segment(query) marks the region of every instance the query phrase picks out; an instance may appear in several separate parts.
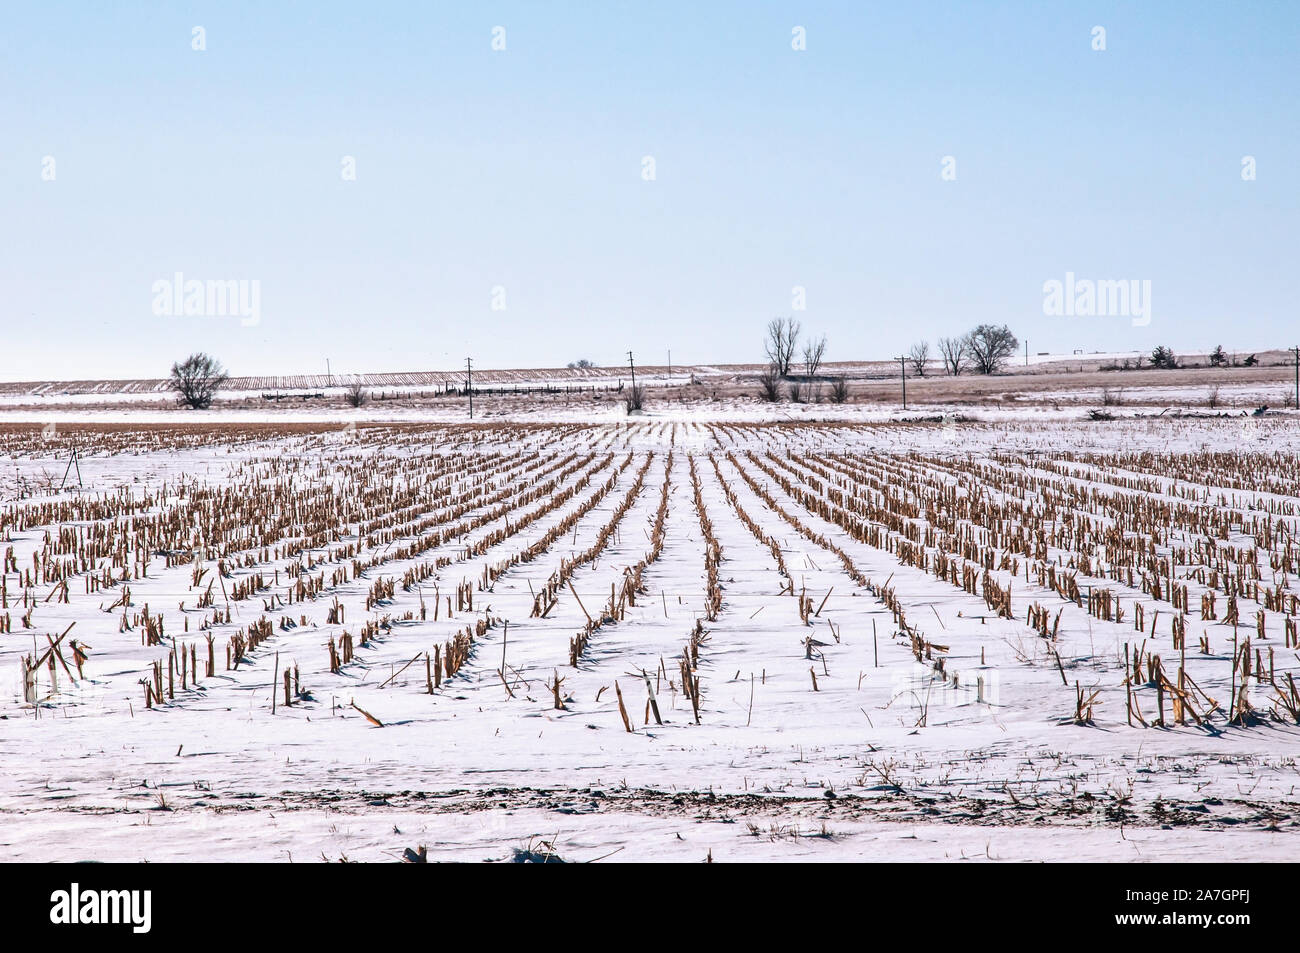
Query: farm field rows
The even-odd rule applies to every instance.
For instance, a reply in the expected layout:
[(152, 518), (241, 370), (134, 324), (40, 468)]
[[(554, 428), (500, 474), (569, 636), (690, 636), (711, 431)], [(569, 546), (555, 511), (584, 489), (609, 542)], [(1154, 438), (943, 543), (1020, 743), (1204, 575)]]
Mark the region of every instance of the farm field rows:
[[(542, 844), (568, 858), (1022, 859), (1028, 857), (1281, 859), (1282, 833), (1296, 830), (1300, 734), (1297, 447), (1287, 422), (1176, 421), (1016, 426), (719, 423), (645, 420), (619, 424), (324, 426), (281, 424), (164, 427), (0, 428), (5, 482), (0, 501), (0, 815), (0, 856), (12, 859), (391, 859), (420, 844), (434, 857), (496, 860)], [(83, 487), (58, 491), (74, 443)]]

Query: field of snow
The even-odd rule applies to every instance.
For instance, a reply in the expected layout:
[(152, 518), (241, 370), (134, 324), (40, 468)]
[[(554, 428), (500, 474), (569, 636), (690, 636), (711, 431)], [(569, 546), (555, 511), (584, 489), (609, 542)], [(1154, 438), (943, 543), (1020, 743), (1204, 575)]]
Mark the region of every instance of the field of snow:
[[(0, 859), (390, 860), (423, 845), (432, 859), (501, 860), (554, 853), (568, 860), (1070, 860), (1282, 860), (1300, 803), (1297, 595), (1300, 445), (1288, 419), (895, 423), (697, 420), (683, 415), (618, 422), (317, 424), (306, 422), (0, 428)], [(75, 441), (80, 468), (58, 492)]]

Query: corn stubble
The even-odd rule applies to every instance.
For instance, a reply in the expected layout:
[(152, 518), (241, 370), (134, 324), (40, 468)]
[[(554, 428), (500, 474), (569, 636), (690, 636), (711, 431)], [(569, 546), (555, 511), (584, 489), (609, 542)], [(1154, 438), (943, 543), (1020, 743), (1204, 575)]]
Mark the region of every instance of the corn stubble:
[[(214, 690), (218, 679), (266, 662), (284, 633), (320, 628), (315, 658), (285, 658), (266, 698), (290, 714), (313, 703), (300, 678), (341, 680), (366, 667), (372, 649), (438, 632), (405, 652), (421, 692), (433, 696), (478, 667), (483, 640), (510, 625), (489, 605), (495, 585), (538, 560), (553, 560), (554, 569), (532, 590), (531, 618), (508, 629), (521, 639), (571, 597), (584, 622), (543, 675), (554, 711), (573, 708), (558, 667), (582, 670), (606, 627), (639, 624), (669, 599), (649, 581), (668, 541), (672, 494), (682, 473), (674, 426), (668, 451), (632, 449), (634, 435), (666, 436), (652, 429), (509, 425), (444, 429), (452, 450), (433, 447), (426, 428), (377, 427), (358, 430), (354, 446), (388, 453), (311, 454), (333, 444), (319, 428), (269, 426), (92, 428), (76, 435), (84, 455), (147, 454), (219, 445), (244, 449), (219, 480), (183, 475), (91, 493), (21, 499), (0, 509), (0, 636), (29, 632), (36, 644), (18, 658), (22, 704), (34, 709), (97, 675), (94, 648), (44, 621), (81, 611), (139, 642), (138, 685), (146, 711), (164, 711)], [(1290, 583), (1300, 569), (1293, 501), (1296, 458), (1286, 454), (1108, 452), (1029, 456), (995, 450), (984, 457), (874, 451), (853, 425), (706, 425), (708, 448), (687, 453), (686, 467), (702, 584), (702, 605), (674, 667), (633, 676), (647, 687), (645, 724), (663, 719), (657, 698), (665, 680), (702, 724), (701, 658), (734, 620), (754, 618), (726, 601), (719, 527), (737, 526), (773, 562), (772, 597), (792, 599), (795, 630), (818, 625), (837, 588), (809, 591), (787, 563), (788, 548), (770, 528), (776, 522), (890, 614), (893, 638), (936, 684), (971, 685), (984, 676), (953, 663), (954, 641), (921, 628), (906, 582), (875, 582), (859, 565), (861, 554), (945, 584), (965, 618), (1024, 627), (1026, 665), (1039, 655), (1060, 684), (1062, 719), (1077, 724), (1155, 729), (1300, 720), (1300, 698), (1293, 677), (1300, 599)], [(622, 567), (606, 593), (579, 593), (574, 578), (602, 564), (641, 498), (653, 513), (643, 557)], [(1125, 642), (1112, 671), (1085, 675), (1063, 633), (1084, 623)], [(825, 694), (832, 672), (821, 642), (799, 632), (809, 694)], [(522, 680), (503, 654), (488, 670), (515, 701)], [(10, 429), (0, 442), (13, 456), (37, 452), (31, 432)], [(184, 573), (183, 591), (149, 603), (165, 573)], [(635, 732), (622, 685), (614, 680), (613, 703), (625, 732)], [(37, 542), (22, 557), (12, 540), (33, 533)], [(295, 453), (267, 452), (268, 440), (297, 447)], [(1107, 718), (1106, 695), (1117, 688), (1124, 693)], [(657, 463), (664, 473), (657, 486), (646, 481)]]

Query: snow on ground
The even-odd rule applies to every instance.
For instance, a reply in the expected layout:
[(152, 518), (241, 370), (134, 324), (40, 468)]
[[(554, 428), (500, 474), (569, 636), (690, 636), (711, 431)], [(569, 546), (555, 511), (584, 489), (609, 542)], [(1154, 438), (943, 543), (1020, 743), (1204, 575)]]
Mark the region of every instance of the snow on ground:
[[(1148, 401), (1131, 397), (1121, 406), (1103, 407), (1099, 397), (1090, 406), (1126, 423), (1107, 429), (1089, 424), (1087, 403), (1073, 396), (1058, 403), (978, 407), (936, 402), (905, 410), (899, 405), (763, 404), (748, 398), (697, 403), (661, 404), (647, 412), (629, 414), (622, 403), (520, 406), (486, 409), (477, 404), (472, 419), (464, 403), (389, 408), (372, 404), (355, 411), (332, 407), (189, 410), (167, 409), (129, 411), (81, 407), (11, 410), (0, 412), (0, 427), (28, 425), (46, 429), (52, 436), (82, 425), (119, 427), (124, 419), (132, 424), (177, 428), (228, 425), (298, 425), (325, 426), (346, 433), (358, 427), (457, 424), (520, 425), (692, 425), (704, 418), (716, 424), (847, 425), (888, 425), (876, 438), (896, 449), (946, 448), (963, 451), (999, 446), (1055, 449), (1062, 433), (1083, 438), (1087, 447), (1120, 447), (1135, 439), (1157, 448), (1173, 444), (1195, 448), (1212, 442), (1267, 439), (1271, 449), (1295, 448), (1300, 415), (1275, 401), (1262, 419), (1241, 405), (1210, 410), (1200, 401)], [(1268, 401), (1243, 392), (1242, 402), (1251, 408)]]
[[(1289, 419), (894, 423), (700, 420), (682, 412), (623, 420), (477, 426), (437, 423), (242, 431), (239, 426), (103, 435), (66, 420), (57, 432), (1, 434), (0, 548), (9, 632), (0, 633), (0, 857), (11, 859), (387, 860), (423, 843), (435, 859), (507, 859), (532, 842), (571, 860), (833, 859), (1282, 859), (1283, 833), (1295, 831), (1300, 730), (1276, 700), (1300, 662), (1285, 625), (1295, 619), (1296, 427)], [(468, 625), (475, 634), (465, 663), (429, 692), (432, 663)], [(1177, 685), (1181, 667), (1200, 693), (1180, 719), (1150, 673), (1154, 664)], [(1228, 724), (1241, 681), (1233, 649), (1251, 638), (1250, 717)], [(63, 471), (75, 438), (85, 488), (51, 493)], [(1109, 589), (1127, 614), (1107, 619), (1085, 608), (1089, 591)], [(717, 544), (720, 608), (710, 609), (705, 526)], [(1142, 677), (1125, 688), (1126, 648), (1143, 651)], [(698, 724), (683, 681), (683, 652), (700, 691)], [(1010, 589), (1010, 613), (997, 612), (985, 581)], [(347, 632), (356, 655), (331, 672), (330, 643), (340, 652)], [(1174, 648), (1169, 620), (1186, 616), (1185, 651)], [(1046, 607), (1050, 635), (1026, 623), (1031, 607)], [(1226, 588), (1238, 593), (1239, 624), (1226, 624)], [(233, 665), (226, 656), (257, 631), (261, 640)], [(39, 660), (34, 689), (23, 686), (23, 659)], [(1091, 721), (1075, 723), (1080, 690), (1091, 699)], [(1186, 607), (1171, 603), (1171, 583), (1185, 588)], [(1130, 689), (1144, 727), (1126, 716)], [(1197, 610), (1217, 591), (1214, 620)], [(78, 677), (71, 639), (87, 654)], [(285, 707), (284, 672), (297, 672)]]

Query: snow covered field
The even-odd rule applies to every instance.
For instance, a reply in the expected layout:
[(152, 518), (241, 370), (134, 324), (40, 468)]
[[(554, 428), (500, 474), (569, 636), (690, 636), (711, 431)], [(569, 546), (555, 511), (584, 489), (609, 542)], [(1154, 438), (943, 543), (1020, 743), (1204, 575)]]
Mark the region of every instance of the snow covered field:
[[(625, 422), (316, 424), (232, 422), (216, 426), (0, 427), (0, 758), (0, 857), (7, 859), (389, 860), (423, 844), (432, 859), (507, 860), (526, 849), (571, 860), (1281, 859), (1297, 824), (1297, 595), (1297, 427), (1286, 419), (898, 423), (699, 420), (682, 415)], [(57, 493), (75, 439), (84, 488)]]

